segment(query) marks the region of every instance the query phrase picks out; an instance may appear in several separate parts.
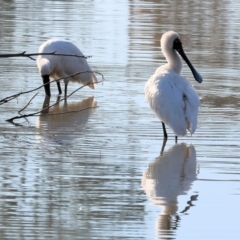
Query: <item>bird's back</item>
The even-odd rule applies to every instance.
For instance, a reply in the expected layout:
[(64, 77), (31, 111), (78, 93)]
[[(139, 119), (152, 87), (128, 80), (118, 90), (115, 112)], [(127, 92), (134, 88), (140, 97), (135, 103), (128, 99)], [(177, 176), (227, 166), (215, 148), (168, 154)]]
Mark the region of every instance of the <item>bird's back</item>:
[(198, 109), (200, 105), (200, 101), (198, 95), (195, 90), (189, 82), (189, 81), (179, 75), (164, 65), (156, 70), (156, 71), (150, 78), (147, 82), (145, 86), (145, 96), (151, 107), (161, 121), (162, 121), (170, 127), (171, 127), (174, 132), (177, 136), (182, 136), (186, 135), (187, 128), (192, 134), (196, 130), (197, 124), (197, 119)]
[[(95, 75), (92, 71), (85, 58), (83, 57), (65, 56), (43, 55), (39, 55), (37, 59), (37, 64), (39, 68), (42, 65), (39, 63), (43, 62), (43, 59), (47, 59), (50, 63), (51, 72), (50, 76), (55, 79), (62, 78), (72, 75), (79, 72), (85, 72), (69, 79), (70, 81), (77, 82), (84, 84), (88, 84), (90, 82), (97, 83), (97, 79)], [(44, 43), (39, 47), (39, 53), (52, 53), (70, 55), (83, 56), (82, 52), (72, 43), (67, 41), (54, 39), (50, 39)], [(94, 84), (89, 84), (89, 87), (94, 88)]]

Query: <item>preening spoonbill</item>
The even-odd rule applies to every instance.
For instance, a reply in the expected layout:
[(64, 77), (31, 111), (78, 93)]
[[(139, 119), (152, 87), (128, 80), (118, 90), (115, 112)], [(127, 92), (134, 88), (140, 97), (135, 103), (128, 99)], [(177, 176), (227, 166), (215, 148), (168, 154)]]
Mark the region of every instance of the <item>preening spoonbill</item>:
[(186, 135), (188, 129), (193, 134), (197, 127), (197, 120), (198, 110), (200, 106), (200, 100), (196, 91), (189, 81), (180, 75), (182, 68), (182, 61), (179, 55), (185, 60), (191, 70), (196, 81), (200, 83), (202, 82), (202, 78), (198, 72), (195, 69), (185, 54), (182, 45), (179, 35), (176, 32), (170, 31), (163, 34), (161, 38), (161, 49), (167, 61), (165, 65), (160, 66), (151, 77), (150, 77), (145, 86), (145, 97), (153, 110), (161, 121), (165, 140), (168, 138), (165, 126), (166, 123), (175, 133), (175, 139), (177, 143), (177, 137)]
[[(67, 94), (67, 86), (69, 81), (76, 82), (86, 85), (87, 83), (90, 88), (94, 88), (94, 83), (97, 83), (97, 79), (94, 73), (85, 71), (92, 71), (85, 58), (81, 57), (68, 56), (40, 55), (37, 58), (37, 66), (42, 77), (45, 89), (46, 96), (51, 96), (50, 89), (50, 84), (45, 84), (49, 82), (51, 77), (56, 80), (60, 78), (65, 78), (71, 75), (73, 75), (79, 72), (85, 72), (87, 73), (82, 73), (70, 78), (64, 79), (65, 87), (65, 97)], [(72, 43), (67, 41), (61, 40), (52, 39), (48, 40), (39, 47), (39, 53), (53, 53), (71, 55), (83, 56), (82, 52)], [(60, 95), (62, 92), (59, 80), (57, 81), (58, 90)]]

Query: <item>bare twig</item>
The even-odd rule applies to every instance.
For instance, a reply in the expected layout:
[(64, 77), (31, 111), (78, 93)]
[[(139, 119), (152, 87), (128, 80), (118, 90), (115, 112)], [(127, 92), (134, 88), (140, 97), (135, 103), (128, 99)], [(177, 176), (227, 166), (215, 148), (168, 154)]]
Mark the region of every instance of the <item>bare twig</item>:
[(29, 54), (24, 51), (24, 52), (12, 54), (0, 54), (0, 58), (4, 58), (17, 57), (27, 57), (33, 60), (36, 60), (30, 56), (46, 55), (63, 56), (80, 57), (85, 58), (89, 58), (93, 56), (86, 56), (82, 55), (82, 56), (75, 54), (63, 54), (54, 52), (48, 53), (29, 53)]
[[(13, 123), (14, 120), (17, 119), (30, 117), (35, 116), (39, 116), (42, 114), (39, 114), (47, 110), (64, 100), (65, 100), (78, 91), (84, 87), (90, 84), (92, 84), (92, 82), (90, 82), (78, 88), (68, 95), (60, 100), (49, 106), (45, 108), (44, 108), (41, 110), (34, 113), (21, 115), (22, 116), (16, 116), (6, 120), (7, 121)], [(101, 74), (103, 79), (101, 80), (103, 81), (98, 81), (100, 82), (98, 83), (103, 82), (104, 78), (102, 74)], [(66, 113), (62, 113), (62, 114), (69, 113), (69, 112), (64, 112)], [(92, 108), (96, 108), (94, 107), (89, 107)], [(75, 112), (76, 111), (72, 111), (70, 112)], [(86, 109), (88, 109), (87, 107)], [(54, 115), (53, 113), (52, 115)]]
[[(16, 119), (31, 117), (36, 116), (41, 116), (41, 114), (40, 114), (43, 110), (33, 113), (29, 114), (27, 114), (19, 116), (16, 116), (12, 118), (5, 120), (7, 121), (16, 125), (22, 126), (19, 124), (17, 124), (13, 122)], [(94, 107), (90, 107), (78, 110), (71, 111), (67, 111), (62, 113), (49, 114), (47, 114), (51, 116), (52, 115), (58, 115), (70, 113), (78, 112), (94, 108), (96, 108), (99, 106), (92, 106)], [(50, 106), (49, 108), (57, 104), (59, 102), (56, 102), (56, 103)]]
[[(58, 113), (48, 114), (48, 116), (56, 115), (60, 115), (69, 113), (73, 113), (82, 111), (94, 108), (98, 108), (98, 106), (92, 106), (94, 107), (89, 107), (82, 109), (77, 110), (69, 111)], [(38, 115), (34, 115), (36, 116), (40, 116), (40, 114)]]
[(27, 108), (27, 107), (36, 96), (39, 92), (37, 92), (30, 100), (25, 107), (24, 107), (18, 111), (18, 112), (20, 115), (22, 111)]
[(30, 59), (34, 61), (36, 61), (36, 59), (30, 56), (29, 57)]
[(59, 81), (73, 77), (79, 74), (85, 73), (89, 72), (94, 73), (101, 75), (103, 80), (99, 82), (103, 82), (104, 79), (105, 81), (103, 74), (99, 73), (101, 72), (93, 71), (86, 71), (84, 72), (79, 72), (72, 75), (68, 76), (64, 78), (56, 79), (58, 80), (53, 80), (48, 83), (42, 85), (34, 89), (28, 91), (22, 92), (20, 92), (16, 94), (12, 95), (1, 100), (0, 101), (0, 105), (1, 105), (10, 101), (20, 96), (20, 95), (30, 93), (37, 90), (41, 88), (47, 84), (57, 81)]

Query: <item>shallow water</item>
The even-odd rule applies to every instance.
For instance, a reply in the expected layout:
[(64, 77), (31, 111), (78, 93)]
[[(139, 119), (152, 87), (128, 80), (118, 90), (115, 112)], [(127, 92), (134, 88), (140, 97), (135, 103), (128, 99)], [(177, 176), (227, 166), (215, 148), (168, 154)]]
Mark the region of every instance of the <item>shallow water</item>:
[[(240, 43), (238, 33), (238, 27), (240, 22), (239, 5), (236, 1), (175, 1), (171, 2), (130, 0), (108, 1), (31, 1), (1, 1), (0, 20), (0, 41), (1, 53), (37, 52), (38, 46), (48, 38), (55, 37), (69, 40), (76, 44), (85, 55), (93, 55), (88, 61), (93, 70), (101, 72), (106, 80), (93, 90), (84, 88), (73, 95), (66, 102), (62, 101), (49, 110), (48, 114), (15, 120), (13, 125), (5, 120), (18, 115), (18, 111), (28, 103), (35, 93), (26, 94), (0, 106), (0, 160), (0, 229), (1, 239), (240, 239), (239, 218), (240, 173), (239, 132), (240, 102), (239, 83)], [(174, 136), (169, 128), (169, 139), (166, 144), (164, 154), (160, 155), (163, 140), (161, 124), (145, 101), (143, 89), (148, 78), (164, 60), (159, 47), (160, 34), (168, 30), (175, 30), (180, 34), (186, 53), (203, 78), (201, 85), (194, 81), (190, 71), (185, 64), (182, 74), (190, 80), (200, 94), (202, 105), (199, 114), (198, 129), (194, 135), (179, 138), (178, 144), (174, 144)], [(16, 93), (38, 87), (42, 82), (34, 61), (28, 58), (1, 58), (0, 67), (1, 99)], [(38, 90), (39, 93), (22, 113), (32, 113), (40, 110), (47, 104), (54, 104), (57, 100), (57, 87), (52, 83), (51, 88), (53, 95), (49, 101), (45, 98), (43, 89)], [(69, 93), (80, 86), (70, 82)], [(59, 114), (67, 111), (75, 111), (68, 114)], [(90, 106), (94, 108), (81, 111)]]

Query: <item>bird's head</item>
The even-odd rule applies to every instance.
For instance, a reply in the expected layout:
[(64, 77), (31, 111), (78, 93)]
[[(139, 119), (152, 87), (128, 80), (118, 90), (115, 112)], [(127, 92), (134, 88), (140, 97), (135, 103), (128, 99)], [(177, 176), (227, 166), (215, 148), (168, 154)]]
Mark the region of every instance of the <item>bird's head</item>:
[(172, 31), (167, 31), (169, 32), (164, 33), (161, 38), (161, 45), (162, 51), (166, 58), (168, 56), (173, 54), (173, 52), (177, 51), (178, 53), (184, 60), (188, 65), (191, 70), (196, 81), (200, 83), (202, 82), (202, 78), (200, 75), (193, 66), (187, 57), (183, 49), (181, 39), (180, 41), (180, 37), (176, 32)]

